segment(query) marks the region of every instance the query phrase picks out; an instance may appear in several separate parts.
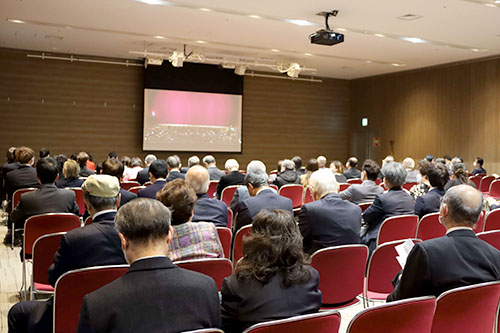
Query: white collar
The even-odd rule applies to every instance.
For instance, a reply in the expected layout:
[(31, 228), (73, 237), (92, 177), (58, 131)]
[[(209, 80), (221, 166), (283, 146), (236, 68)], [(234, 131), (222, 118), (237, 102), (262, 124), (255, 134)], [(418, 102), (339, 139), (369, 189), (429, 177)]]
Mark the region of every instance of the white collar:
[(115, 209), (106, 209), (108, 210), (103, 210), (96, 213), (92, 216), (92, 219), (95, 220), (96, 218), (97, 217), (104, 214), (112, 212), (117, 212), (117, 210)]
[(465, 229), (473, 231), (474, 230), (470, 227), (460, 226), (456, 226), (458, 227), (453, 227), (448, 229), (446, 232), (446, 234), (450, 234), (448, 233), (458, 230), (467, 230)]
[(164, 255), (154, 255), (150, 256), (147, 256), (139, 258), (134, 261), (134, 263), (140, 260), (148, 259), (153, 258), (157, 258), (162, 257), (160, 258), (165, 258), (168, 256)]

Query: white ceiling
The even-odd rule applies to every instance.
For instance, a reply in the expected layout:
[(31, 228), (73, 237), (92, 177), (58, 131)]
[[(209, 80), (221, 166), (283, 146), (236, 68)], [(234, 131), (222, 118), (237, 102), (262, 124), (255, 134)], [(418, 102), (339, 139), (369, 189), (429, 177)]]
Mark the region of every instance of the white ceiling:
[[(500, 54), (500, 0), (387, 0), (383, 1), (341, 0), (334, 1), (316, 0), (251, 0), (212, 0), (158, 1), (164, 4), (152, 5), (132, 0), (0, 0), (0, 47), (62, 53), (135, 59), (142, 57), (129, 51), (159, 52), (167, 54), (187, 43), (188, 50), (196, 50), (205, 54), (268, 62), (297, 62), (302, 66), (317, 70), (302, 73), (317, 76), (351, 79)], [(339, 15), (330, 19), (330, 27), (345, 29), (345, 42), (335, 46), (311, 45), (308, 39), (309, 34), (323, 27), (324, 19), (315, 13), (339, 9)], [(313, 22), (314, 26), (300, 26), (284, 21), (287, 19), (299, 19)], [(428, 42), (415, 44), (405, 41), (400, 37), (418, 37)], [(410, 21), (397, 18), (406, 14), (415, 14), (423, 17)], [(15, 23), (11, 20), (21, 20), (25, 23)], [(252, 14), (261, 18), (251, 18)], [(154, 38), (162, 35), (164, 39)]]

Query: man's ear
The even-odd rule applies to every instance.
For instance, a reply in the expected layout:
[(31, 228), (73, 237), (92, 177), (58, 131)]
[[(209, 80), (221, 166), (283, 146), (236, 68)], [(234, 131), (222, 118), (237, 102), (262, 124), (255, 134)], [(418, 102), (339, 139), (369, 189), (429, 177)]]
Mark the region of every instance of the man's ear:
[(120, 204), (121, 198), (121, 193), (119, 193), (117, 199), (116, 207), (118, 208)]
[(449, 213), (449, 209), (446, 203), (442, 203), (440, 207), (440, 214), (442, 217), (446, 217), (448, 214)]
[(123, 250), (125, 250), (129, 247), (129, 243), (125, 236), (122, 233), (118, 232), (121, 242), (121, 246)]
[(169, 233), (166, 240), (167, 245), (172, 241), (174, 234), (174, 229), (171, 225), (169, 228)]

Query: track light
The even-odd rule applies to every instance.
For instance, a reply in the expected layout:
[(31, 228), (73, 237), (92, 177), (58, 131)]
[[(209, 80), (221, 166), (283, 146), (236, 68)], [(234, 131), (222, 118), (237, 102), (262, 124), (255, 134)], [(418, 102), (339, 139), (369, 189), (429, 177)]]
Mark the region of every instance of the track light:
[(174, 51), (170, 57), (169, 60), (172, 64), (172, 66), (177, 67), (182, 67), (185, 59), (185, 56), (183, 52), (178, 51)]
[(162, 65), (163, 61), (163, 59), (156, 57), (146, 57), (144, 65), (146, 69), (148, 65)]
[(290, 66), (287, 71), (287, 74), (289, 77), (296, 78), (298, 77), (301, 70), (301, 68), (299, 64), (297, 63), (291, 63)]
[(246, 65), (236, 65), (235, 70), (234, 68), (234, 73), (241, 76), (245, 74), (247, 68)]

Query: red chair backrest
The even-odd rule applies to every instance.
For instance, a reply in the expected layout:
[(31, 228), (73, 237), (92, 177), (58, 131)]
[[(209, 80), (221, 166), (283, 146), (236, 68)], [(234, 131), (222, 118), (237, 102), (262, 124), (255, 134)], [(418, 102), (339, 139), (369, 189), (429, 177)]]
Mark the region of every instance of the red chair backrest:
[(384, 191), (388, 190), (387, 189), (384, 182), (383, 182), (379, 184), (380, 188), (381, 186)]
[[(394, 288), (392, 284), (392, 281), (395, 276), (401, 269), (401, 268), (396, 258), (397, 253), (394, 247), (406, 241), (404, 240), (399, 240), (381, 244), (375, 249), (370, 258), (367, 270), (367, 281), (366, 288), (370, 291), (380, 293), (391, 293)], [(412, 239), (415, 244), (420, 241), (416, 239)]]
[(279, 173), (278, 170), (272, 170), (271, 172), (270, 170), (270, 175), (275, 175)]
[(24, 230), (24, 255), (31, 255), (34, 242), (40, 237), (47, 234), (62, 232), (66, 232), (81, 226), (80, 220), (78, 216), (70, 213), (49, 213), (45, 214), (32, 216), (26, 220)]
[(222, 227), (217, 227), (218, 236), (222, 246), (224, 253), (224, 257), (226, 258), (230, 258), (231, 245), (232, 237), (232, 233), (230, 228)]
[(85, 207), (84, 196), (84, 191), (80, 188), (68, 188), (71, 190), (75, 193), (75, 199), (79, 208), (79, 215), (82, 216), (85, 214), (86, 206)]
[(279, 190), (279, 195), (289, 198), (292, 200), (292, 204), (293, 208), (300, 208), (302, 205), (302, 200), (304, 188), (301, 184), (286, 184), (288, 185), (283, 185)]
[(496, 320), (498, 313), (498, 308), (500, 297), (500, 281), (489, 282), (457, 288), (447, 291), (438, 297), (432, 328), (432, 333), (451, 332), (462, 332), (487, 333), (495, 332)]
[(482, 232), (477, 234), (477, 237), (491, 245), (497, 249), (500, 250), (500, 230), (491, 230), (493, 231), (488, 231)]
[(137, 193), (142, 189), (146, 188), (146, 186), (135, 186), (130, 188), (129, 187), (128, 191), (135, 194), (139, 194)]
[(92, 223), (92, 217), (90, 216), (86, 218), (84, 222), (84, 226), (88, 225)]
[(244, 331), (244, 333), (290, 333), (303, 332), (326, 333), (335, 333), (339, 331), (341, 320), (340, 313), (337, 311), (326, 311), (317, 313), (292, 317), (284, 319), (265, 322), (253, 325)]
[(387, 218), (382, 224), (379, 230), (377, 241), (377, 245), (387, 242), (404, 239), (410, 238), (414, 238), (416, 232), (418, 221), (418, 216), (414, 215), (401, 215)]
[(230, 185), (232, 186), (225, 187), (222, 191), (221, 196), (221, 200), (226, 203), (227, 206), (229, 207), (231, 201), (232, 201), (234, 194), (236, 190), (240, 185)]
[(490, 184), (489, 193), (489, 194), (491, 197), (498, 198), (500, 197), (500, 180), (495, 180)]
[(378, 178), (377, 178), (375, 182), (377, 184), (375, 185), (380, 185), (382, 183), (382, 179)]
[(14, 210), (17, 206), (20, 200), (21, 195), (25, 193), (34, 191), (37, 189), (35, 188), (22, 188), (24, 189), (20, 189), (16, 190), (13, 194), (12, 201), (12, 210)]
[(371, 205), (373, 203), (369, 202), (365, 202), (367, 203), (360, 203), (359, 206), (361, 208), (362, 212), (366, 211)]
[(336, 304), (348, 302), (354, 299), (363, 292), (363, 286), (368, 255), (368, 248), (364, 245), (357, 245), (346, 245), (326, 248), (316, 251), (311, 258), (311, 266), (315, 268), (319, 273), (320, 277), (320, 283), (319, 288), (322, 293), (322, 304)]
[(495, 209), (497, 210), (490, 211), (487, 215), (485, 221), (484, 227), (484, 231), (499, 230), (500, 230), (500, 209)]
[(495, 179), (495, 177), (493, 176), (486, 176), (482, 178), (480, 182), (479, 189), (482, 193), (488, 193), (491, 184)]
[(357, 178), (352, 178), (354, 179), (348, 179), (347, 182), (348, 183), (352, 185), (353, 184), (362, 184), (362, 180)]
[(227, 227), (231, 229), (232, 225), (233, 217), (233, 211), (228, 207), (227, 211), (228, 215), (228, 220)]
[(211, 180), (209, 184), (209, 188), (208, 189), (207, 194), (210, 198), (214, 198), (214, 195), (216, 192), (219, 181), (217, 180)]
[(480, 187), (480, 183), (483, 176), (479, 175), (475, 175), (477, 176), (470, 176), (469, 178), (475, 185), (478, 190)]
[(250, 225), (246, 225), (239, 229), (236, 233), (234, 238), (234, 242), (232, 252), (232, 262), (236, 264), (239, 259), (243, 257), (242, 246), (243, 241), (243, 237), (247, 237), (251, 234), (252, 226)]
[(416, 182), (409, 182), (411, 183), (406, 183), (402, 185), (402, 188), (405, 189), (409, 191), (413, 186), (418, 185), (418, 183)]
[(339, 189), (338, 191), (340, 192), (346, 190), (350, 185), (351, 187), (351, 184), (345, 183), (339, 183)]
[(310, 187), (307, 187), (305, 191), (304, 198), (304, 204), (309, 203), (314, 201)]
[(60, 241), (65, 232), (61, 232), (59, 233), (54, 233), (45, 235), (40, 237), (34, 242), (32, 250), (32, 259), (33, 263), (32, 274), (32, 278), (33, 282), (45, 284), (49, 284), (48, 279), (48, 270), (50, 266), (54, 260), (54, 256), (60, 245)]
[(385, 333), (389, 332), (398, 333), (415, 333), (430, 332), (432, 324), (435, 305), (435, 297), (425, 296), (426, 297), (411, 298), (399, 301), (389, 303), (367, 309), (356, 314), (348, 325), (347, 333)]
[(122, 189), (127, 190), (128, 190), (133, 187), (141, 186), (141, 184), (139, 182), (135, 181), (124, 181), (120, 183)]
[(278, 186), (274, 184), (270, 184), (269, 186), (275, 190), (278, 191), (279, 190)]
[(186, 331), (182, 333), (223, 333), (225, 332), (221, 330), (216, 328), (210, 328), (206, 329), (201, 329), (190, 331)]
[(478, 220), (474, 226), (473, 229), (475, 233), (479, 233), (484, 231), (484, 227), (486, 211), (482, 211), (478, 219)]
[(416, 238), (423, 240), (425, 240), (442, 237), (446, 234), (446, 229), (439, 221), (439, 212), (431, 213), (424, 216), (422, 218), (419, 222), (417, 228)]
[(150, 181), (148, 181), (144, 183), (144, 186), (148, 187), (148, 186), (152, 185), (152, 182)]
[(220, 291), (224, 279), (232, 274), (233, 268), (232, 262), (226, 258), (212, 258), (208, 259), (197, 259), (181, 261), (173, 262), (178, 266), (182, 268), (198, 272), (210, 276), (216, 282), (218, 290)]
[(120, 277), (128, 271), (129, 265), (114, 265), (112, 266), (102, 266), (79, 269), (68, 272), (62, 275), (57, 281), (55, 286), (53, 311), (53, 324), (54, 332), (77, 332), (78, 320), (82, 301), (85, 295), (94, 291)]

